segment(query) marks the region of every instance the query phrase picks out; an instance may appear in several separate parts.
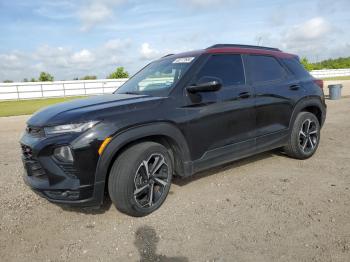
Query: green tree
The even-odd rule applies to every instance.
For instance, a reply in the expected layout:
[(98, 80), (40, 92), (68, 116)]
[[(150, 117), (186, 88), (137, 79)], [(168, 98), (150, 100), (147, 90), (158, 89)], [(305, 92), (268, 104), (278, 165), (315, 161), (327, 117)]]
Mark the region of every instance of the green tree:
[(109, 79), (114, 79), (127, 78), (129, 77), (129, 73), (126, 71), (124, 71), (124, 67), (118, 67), (118, 68), (108, 76), (106, 77)]
[(350, 57), (340, 57), (340, 58), (324, 60), (315, 64), (314, 63), (315, 68), (320, 69), (337, 69), (346, 68), (350, 68)]
[(30, 81), (31, 82), (35, 82), (38, 81), (34, 78), (31, 78)]
[(310, 71), (314, 69), (313, 64), (310, 63), (306, 57), (303, 57), (300, 61), (301, 63), (307, 71)]
[(41, 72), (38, 80), (42, 82), (47, 81), (54, 81), (54, 77), (50, 74), (46, 72)]
[(96, 80), (97, 78), (97, 76), (93, 75), (89, 75), (85, 76), (79, 79), (82, 80)]
[(301, 59), (301, 62), (308, 71), (314, 70), (327, 69), (341, 69), (350, 68), (350, 57), (343, 57), (332, 59), (328, 59), (318, 62), (314, 63), (310, 63), (306, 57), (305, 57)]
[(13, 83), (13, 81), (11, 80), (4, 80), (3, 83)]

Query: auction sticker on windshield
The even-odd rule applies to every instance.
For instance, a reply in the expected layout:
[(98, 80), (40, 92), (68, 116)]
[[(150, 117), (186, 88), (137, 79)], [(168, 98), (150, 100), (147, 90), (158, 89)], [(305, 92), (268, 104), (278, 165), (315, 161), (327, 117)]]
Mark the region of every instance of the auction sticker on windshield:
[(191, 63), (195, 57), (183, 57), (181, 58), (177, 58), (177, 59), (172, 62), (174, 63)]

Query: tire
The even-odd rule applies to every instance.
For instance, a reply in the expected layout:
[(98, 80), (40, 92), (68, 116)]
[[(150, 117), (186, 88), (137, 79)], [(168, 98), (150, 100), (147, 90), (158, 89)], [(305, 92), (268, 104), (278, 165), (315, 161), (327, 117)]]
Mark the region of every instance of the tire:
[(288, 144), (283, 148), (286, 154), (292, 158), (301, 159), (306, 159), (311, 157), (316, 151), (318, 147), (320, 139), (320, 124), (316, 116), (309, 112), (300, 112), (297, 116), (294, 123), (289, 139)]
[(108, 189), (111, 200), (118, 210), (126, 214), (137, 217), (145, 216), (153, 212), (161, 206), (167, 197), (170, 188), (173, 171), (173, 167), (170, 154), (164, 146), (154, 142), (143, 142), (132, 146), (124, 151), (115, 161), (111, 169), (108, 182)]

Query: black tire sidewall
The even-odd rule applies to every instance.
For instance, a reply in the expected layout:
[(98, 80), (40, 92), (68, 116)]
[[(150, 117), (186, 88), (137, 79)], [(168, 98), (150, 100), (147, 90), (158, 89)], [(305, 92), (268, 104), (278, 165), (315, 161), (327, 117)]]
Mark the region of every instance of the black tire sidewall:
[[(301, 112), (297, 117), (293, 128), (292, 135), (292, 141), (290, 142), (294, 143), (294, 146), (297, 152), (298, 158), (302, 159), (306, 159), (309, 158), (316, 152), (319, 145), (320, 139), (320, 126), (319, 122), (317, 118), (314, 114), (307, 112)], [(316, 146), (315, 146), (314, 150), (308, 153), (304, 152), (300, 147), (299, 142), (299, 132), (305, 120), (308, 120), (306, 119), (310, 119), (316, 123), (317, 127), (317, 137), (318, 137)]]
[[(127, 154), (130, 149), (134, 151), (130, 154), (126, 156), (128, 157), (119, 163), (120, 171), (123, 170), (123, 172), (119, 172), (116, 169), (116, 174), (111, 175), (117, 176), (121, 176), (117, 185), (117, 188), (119, 188), (119, 193), (123, 192), (124, 196), (123, 199), (129, 202), (124, 204), (130, 209), (130, 212), (126, 211), (129, 214), (135, 216), (144, 216), (149, 214), (153, 212), (161, 206), (165, 200), (167, 196), (170, 189), (173, 171), (173, 167), (171, 157), (167, 149), (163, 146), (159, 144), (152, 142), (146, 142), (141, 144), (136, 145), (129, 149), (124, 152), (123, 154)], [(136, 202), (134, 198), (134, 188), (135, 190), (134, 180), (137, 170), (142, 162), (144, 160), (148, 159), (151, 155), (157, 153), (161, 153), (164, 157), (170, 173), (169, 181), (168, 185), (162, 195), (158, 202), (152, 206), (147, 208), (143, 208), (139, 206)], [(118, 199), (111, 196), (112, 200), (115, 199), (117, 200), (115, 204), (118, 209)], [(120, 211), (125, 212), (125, 209)]]

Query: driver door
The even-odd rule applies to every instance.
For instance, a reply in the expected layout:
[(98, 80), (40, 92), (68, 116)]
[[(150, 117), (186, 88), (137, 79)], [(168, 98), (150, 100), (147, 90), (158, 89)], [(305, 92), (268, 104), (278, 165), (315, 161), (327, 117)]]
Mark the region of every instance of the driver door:
[(214, 160), (225, 162), (225, 156), (235, 158), (234, 153), (239, 153), (244, 154), (245, 151), (254, 150), (255, 144), (255, 118), (254, 99), (252, 95), (251, 87), (246, 84), (243, 62), (241, 55), (237, 54), (211, 54), (197, 72), (191, 82), (191, 86), (203, 82), (203, 79), (219, 79), (223, 85), (219, 91), (211, 92), (199, 92), (192, 94), (185, 90), (189, 120), (186, 129), (186, 136), (193, 153), (193, 160), (203, 161)]

